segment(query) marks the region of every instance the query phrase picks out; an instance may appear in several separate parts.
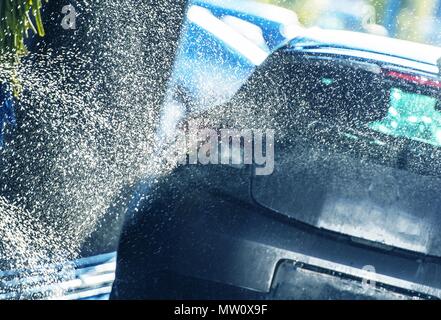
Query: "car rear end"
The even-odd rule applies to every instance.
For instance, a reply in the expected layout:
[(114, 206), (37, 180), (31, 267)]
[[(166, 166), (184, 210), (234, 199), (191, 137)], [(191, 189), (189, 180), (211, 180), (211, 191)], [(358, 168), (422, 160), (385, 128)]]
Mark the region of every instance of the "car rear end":
[[(279, 49), (260, 67), (222, 113), (221, 127), (232, 123), (239, 128), (276, 128), (274, 171), (271, 175), (256, 175), (256, 165), (210, 165), (182, 166), (158, 184), (149, 201), (140, 211), (146, 213), (130, 218), (120, 245), (114, 298), (287, 299), (439, 299), (441, 295), (440, 203), (438, 193), (441, 182), (439, 123), (440, 79), (436, 59), (420, 61), (388, 53), (323, 43), (305, 38)], [(141, 278), (133, 278), (142, 270), (150, 270)], [(200, 116), (206, 120), (212, 117), (208, 112)]]

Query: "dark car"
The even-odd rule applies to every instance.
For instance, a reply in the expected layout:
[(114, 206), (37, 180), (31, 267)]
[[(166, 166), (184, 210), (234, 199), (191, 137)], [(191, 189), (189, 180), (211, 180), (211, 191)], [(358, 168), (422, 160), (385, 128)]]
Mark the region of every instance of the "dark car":
[[(158, 178), (136, 210), (127, 218), (118, 250), (116, 275), (112, 295), (114, 299), (145, 298), (166, 299), (432, 299), (441, 297), (441, 196), (441, 114), (439, 110), (441, 79), (437, 62), (441, 54), (441, 48), (350, 32), (312, 31), (280, 48), (263, 63), (231, 101), (188, 120), (181, 126), (188, 134), (191, 123), (197, 122), (200, 128), (245, 130), (258, 129), (268, 133), (274, 129), (274, 172), (259, 176), (257, 162), (225, 165), (179, 165), (170, 174)], [(240, 144), (232, 145), (232, 153), (243, 154), (247, 140), (243, 139)], [(270, 155), (271, 144), (266, 144), (266, 156)]]

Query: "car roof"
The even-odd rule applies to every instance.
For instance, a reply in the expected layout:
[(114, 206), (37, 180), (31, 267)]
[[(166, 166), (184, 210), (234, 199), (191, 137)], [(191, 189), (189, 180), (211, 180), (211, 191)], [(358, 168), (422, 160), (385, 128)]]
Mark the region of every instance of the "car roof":
[(305, 29), (289, 42), (289, 47), (295, 49), (321, 49), (328, 48), (335, 51), (335, 49), (349, 50), (363, 52), (367, 54), (383, 55), (395, 58), (402, 60), (406, 60), (434, 66), (437, 66), (437, 62), (441, 57), (441, 47), (434, 46), (408, 41), (381, 36), (349, 31), (333, 30), (325, 30), (317, 28)]
[(291, 24), (294, 22), (298, 23), (298, 19), (296, 13), (291, 10), (265, 3), (256, 3), (255, 1), (245, 0), (193, 0), (190, 4), (201, 6), (210, 9), (221, 8), (227, 13), (229, 11), (238, 12), (258, 17), (281, 24)]

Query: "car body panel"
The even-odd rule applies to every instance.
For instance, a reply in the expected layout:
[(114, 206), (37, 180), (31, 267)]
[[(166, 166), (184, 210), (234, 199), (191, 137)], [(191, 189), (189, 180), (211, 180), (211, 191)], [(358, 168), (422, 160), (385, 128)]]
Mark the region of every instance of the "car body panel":
[[(374, 285), (348, 298), (361, 298), (426, 299), (441, 298), (441, 260), (407, 252), (400, 252), (355, 241), (349, 238), (321, 230), (295, 220), (286, 218), (258, 205), (226, 195), (225, 190), (234, 190), (234, 194), (246, 195), (250, 185), (250, 167), (239, 169), (223, 166), (209, 168), (196, 166), (191, 168), (182, 168), (166, 179), (168, 183), (159, 187), (163, 191), (153, 188), (153, 193), (159, 192), (161, 196), (151, 198), (148, 204), (140, 211), (150, 213), (133, 216), (128, 220), (118, 254), (117, 280), (114, 285), (113, 298), (124, 299), (128, 297), (182, 299), (190, 297), (198, 299), (228, 299), (232, 297), (222, 289), (221, 284), (244, 289), (237, 298), (287, 299), (285, 295), (278, 295), (277, 281), (280, 265), (286, 262), (298, 269), (314, 271), (316, 276), (340, 282), (348, 282), (346, 288), (355, 292), (364, 288), (363, 281), (375, 281)], [(167, 274), (176, 274), (212, 283), (212, 290), (200, 294), (195, 287), (181, 286), (180, 282), (160, 280), (154, 275), (159, 270), (167, 270)], [(303, 292), (302, 299), (328, 299), (334, 297), (314, 292)], [(153, 285), (151, 281), (157, 283), (148, 290), (139, 284)], [(367, 271), (366, 266), (375, 266), (375, 272)], [(173, 202), (165, 197), (173, 191)], [(191, 196), (187, 190), (191, 184), (192, 188)], [(208, 179), (213, 182), (208, 185), (204, 182)], [(147, 233), (149, 241), (144, 240)], [(177, 178), (180, 182), (173, 183)]]
[(383, 55), (431, 65), (436, 65), (441, 56), (441, 48), (429, 45), (412, 42), (398, 39), (350, 31), (330, 30), (324, 30), (317, 28), (306, 29), (302, 35), (290, 41), (289, 47), (303, 49), (307, 49), (308, 47), (340, 49), (348, 49), (355, 53), (357, 52), (366, 53), (375, 53)]
[(257, 65), (261, 64), (273, 50), (290, 39), (293, 33), (302, 29), (299, 25), (296, 14), (292, 11), (271, 5), (257, 3), (249, 0), (233, 1), (205, 0), (195, 0), (190, 2), (174, 67), (165, 104), (163, 108), (159, 134), (160, 139), (173, 135), (176, 124), (191, 112), (199, 112), (205, 110), (211, 106), (227, 102), (232, 98), (253, 72)]
[[(198, 0), (190, 3), (179, 51), (175, 63), (175, 69), (171, 82), (170, 88), (184, 88), (193, 99), (193, 103), (205, 106), (213, 103), (217, 104), (229, 100), (246, 80), (257, 65), (264, 61), (270, 52), (288, 40), (287, 36), (283, 34), (283, 29), (294, 25), (298, 27), (298, 22), (296, 14), (289, 10), (270, 5), (256, 3), (252, 1), (228, 1)], [(226, 22), (225, 17), (233, 17), (249, 24), (248, 28), (256, 27), (257, 36), (250, 38), (246, 36), (248, 31), (243, 29), (241, 25), (231, 25)]]
[(196, 0), (194, 4), (211, 10), (215, 16), (220, 17), (227, 15), (232, 15), (256, 25), (262, 29), (263, 35), (270, 50), (273, 50), (287, 39), (289, 28), (293, 26), (295, 27), (299, 25), (299, 22), (296, 14), (292, 11), (273, 5), (244, 0)]

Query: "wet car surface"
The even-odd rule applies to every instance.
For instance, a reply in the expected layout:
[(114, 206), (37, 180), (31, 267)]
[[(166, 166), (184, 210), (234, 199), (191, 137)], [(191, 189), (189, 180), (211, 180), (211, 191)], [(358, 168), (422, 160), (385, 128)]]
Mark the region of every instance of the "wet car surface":
[[(349, 45), (350, 41), (337, 42), (331, 40), (344, 38), (331, 32), (321, 32), (319, 39), (307, 35), (293, 40), (270, 56), (256, 71), (231, 101), (189, 120), (201, 121), (203, 128), (249, 128), (258, 123), (261, 128), (275, 129), (275, 167), (272, 175), (256, 175), (256, 165), (183, 165), (151, 187), (151, 195), (126, 222), (118, 253), (118, 263), (113, 298), (244, 299), (387, 299), (440, 298), (438, 216), (439, 163), (437, 109), (440, 85), (437, 62), (440, 49), (379, 37), (363, 43), (390, 43), (388, 51), (374, 45)], [(365, 36), (346, 32), (346, 37), (357, 37), (362, 44)], [(400, 56), (395, 49), (406, 46), (410, 49)], [(411, 56), (423, 48), (426, 55)], [(144, 235), (150, 235), (147, 243)]]

